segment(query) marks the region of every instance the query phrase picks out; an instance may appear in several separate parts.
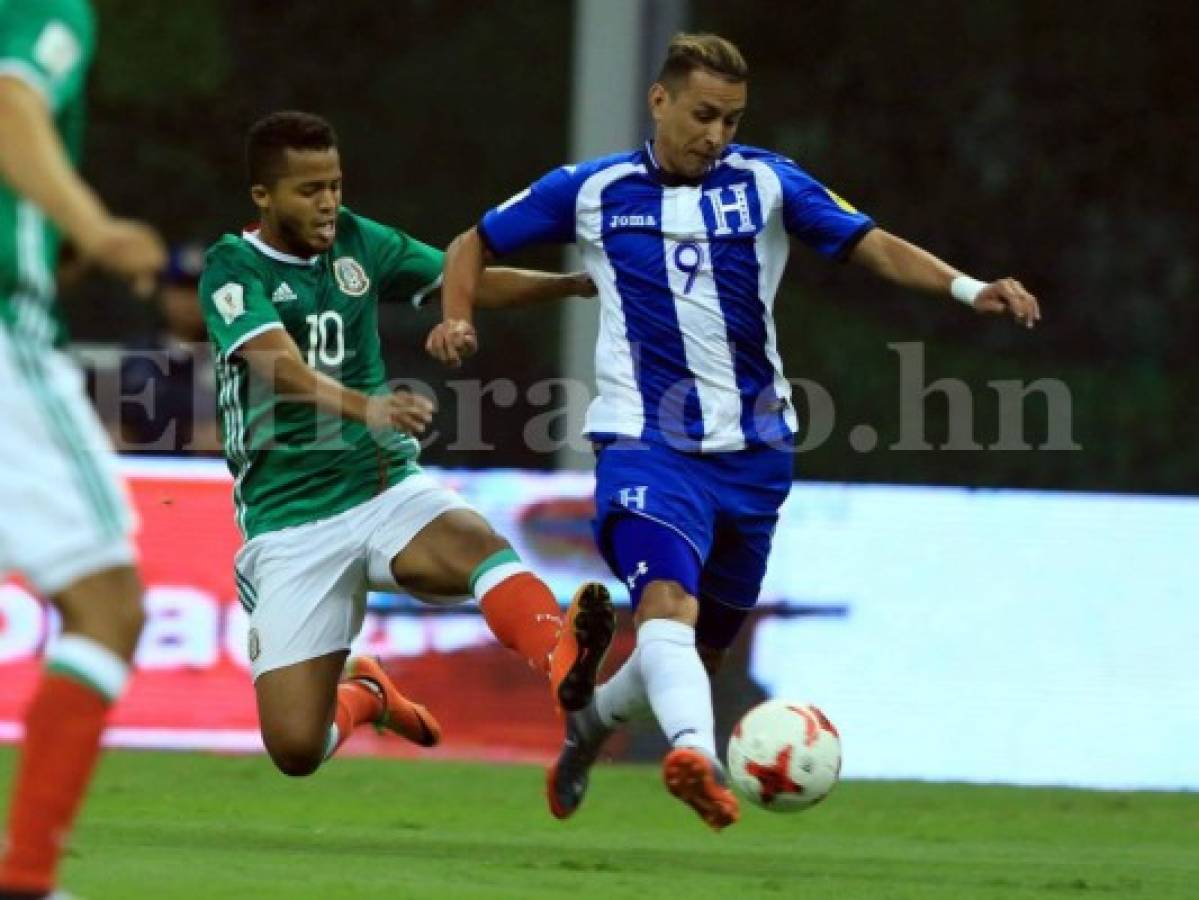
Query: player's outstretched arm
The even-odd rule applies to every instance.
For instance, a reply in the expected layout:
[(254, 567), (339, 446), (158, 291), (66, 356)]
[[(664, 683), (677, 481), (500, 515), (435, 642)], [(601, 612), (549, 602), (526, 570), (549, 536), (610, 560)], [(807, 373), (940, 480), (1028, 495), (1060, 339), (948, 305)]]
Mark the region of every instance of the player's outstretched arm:
[(889, 281), (905, 287), (956, 298), (983, 314), (1010, 314), (1020, 323), (1031, 329), (1040, 318), (1038, 299), (1013, 278), (1003, 278), (987, 284), (965, 275), (929, 252), (879, 228), (874, 228), (864, 236), (851, 253), (850, 260)]
[(291, 402), (309, 402), (320, 410), (350, 421), (360, 422), (377, 431), (397, 430), (417, 435), (425, 431), (432, 418), (433, 404), (425, 397), (407, 392), (371, 396), (346, 387), (335, 379), (307, 365), (293, 339), (281, 328), (271, 328), (245, 342), (235, 352), (247, 362), (253, 374)]
[(154, 230), (143, 223), (114, 218), (108, 214), (98, 196), (74, 171), (42, 95), (18, 78), (0, 76), (0, 179), (42, 211), (70, 240), (83, 256), (132, 281), (139, 291), (146, 292), (153, 287), (152, 276), (166, 265), (165, 244)]
[(584, 272), (562, 274), (531, 270), (499, 267), (488, 267), (481, 274), (475, 305), (480, 308), (494, 309), (525, 306), (575, 297), (595, 297), (596, 288), (590, 277)]
[(426, 341), (426, 350), (439, 361), (455, 367), (477, 351), (478, 339), (473, 323), (474, 308), (496, 309), (523, 306), (575, 297), (593, 297), (597, 290), (589, 276), (582, 272), (563, 274), (499, 267), (487, 267), (493, 257), (476, 229), (472, 228), (453, 239), (446, 252), (442, 290), (443, 321), (432, 329)]

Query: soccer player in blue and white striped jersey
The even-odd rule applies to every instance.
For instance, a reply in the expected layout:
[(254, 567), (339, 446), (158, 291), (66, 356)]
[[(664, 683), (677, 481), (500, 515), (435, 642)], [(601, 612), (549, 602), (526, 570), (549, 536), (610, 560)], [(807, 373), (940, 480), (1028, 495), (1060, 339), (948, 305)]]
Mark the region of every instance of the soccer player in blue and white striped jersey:
[(471, 316), (480, 272), (487, 261), (538, 242), (575, 242), (599, 294), (601, 308), (596, 363), (597, 396), (587, 413), (586, 432), (597, 448), (596, 539), (613, 572), (629, 585), (637, 629), (637, 650), (583, 711), (569, 716), (563, 753), (548, 774), (550, 811), (564, 819), (583, 800), (589, 769), (609, 732), (648, 703), (673, 747), (663, 763), (667, 787), (716, 829), (737, 821), (738, 807), (716, 754), (708, 670), (713, 669), (758, 598), (777, 515), (792, 482), (793, 438), (799, 427), (776, 344), (772, 307), (793, 237), (825, 257), (854, 262), (897, 284), (964, 301), (982, 313), (1009, 314), (1030, 328), (1040, 316), (1036, 299), (1012, 278), (984, 284), (880, 228), (786, 157), (732, 141), (746, 107), (748, 71), (737, 47), (715, 35), (678, 35), (648, 96), (655, 136), (642, 148), (555, 170), (486, 215), (452, 244), (446, 260), (442, 323), (429, 335), (428, 350), (446, 363), (457, 364), (478, 347)]

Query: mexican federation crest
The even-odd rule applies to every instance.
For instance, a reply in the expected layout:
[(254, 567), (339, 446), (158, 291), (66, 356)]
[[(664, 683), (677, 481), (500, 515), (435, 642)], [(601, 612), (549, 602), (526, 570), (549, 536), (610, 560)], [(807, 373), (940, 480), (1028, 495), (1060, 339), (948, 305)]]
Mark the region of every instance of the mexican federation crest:
[(342, 292), (350, 296), (358, 297), (366, 293), (370, 286), (370, 280), (360, 263), (352, 257), (345, 256), (335, 260), (333, 264), (333, 271), (338, 285)]

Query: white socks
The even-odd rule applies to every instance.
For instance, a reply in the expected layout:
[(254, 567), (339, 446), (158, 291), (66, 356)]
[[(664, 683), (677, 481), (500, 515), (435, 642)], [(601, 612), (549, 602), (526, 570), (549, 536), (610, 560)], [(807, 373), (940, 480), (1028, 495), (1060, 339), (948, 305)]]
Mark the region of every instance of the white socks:
[(607, 727), (614, 727), (643, 711), (647, 699), (663, 732), (673, 747), (692, 746), (716, 756), (710, 681), (695, 647), (695, 633), (692, 627), (672, 620), (655, 619), (642, 623), (637, 633), (637, 647), (621, 669), (597, 690), (595, 701), (600, 718)]
[(650, 709), (640, 668), (641, 649), (639, 645), (620, 668), (605, 682), (597, 687), (593, 701), (601, 721), (606, 728), (613, 729), (631, 720), (643, 717)]

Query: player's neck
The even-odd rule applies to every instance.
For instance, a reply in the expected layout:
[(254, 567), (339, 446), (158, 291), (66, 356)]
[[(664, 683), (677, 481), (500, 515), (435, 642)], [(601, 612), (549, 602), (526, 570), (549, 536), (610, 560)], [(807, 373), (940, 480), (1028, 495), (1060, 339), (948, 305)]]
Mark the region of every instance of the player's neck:
[(309, 260), (319, 254), (311, 248), (288, 240), (284, 232), (268, 220), (263, 219), (258, 226), (257, 237), (266, 245), (279, 253), (305, 260)]
[(707, 172), (703, 173), (698, 176), (692, 176), (684, 174), (673, 167), (669, 159), (669, 148), (664, 148), (659, 140), (652, 138), (645, 144), (656, 175), (663, 184), (670, 185), (695, 185), (701, 183)]

